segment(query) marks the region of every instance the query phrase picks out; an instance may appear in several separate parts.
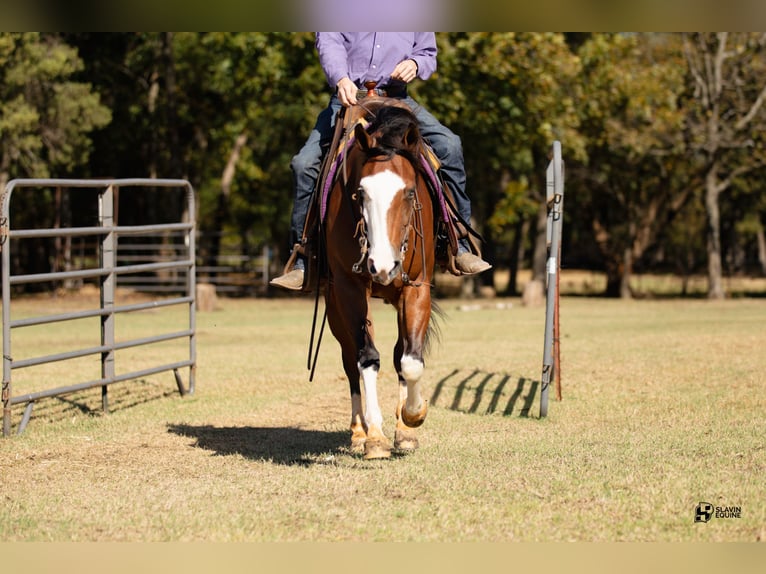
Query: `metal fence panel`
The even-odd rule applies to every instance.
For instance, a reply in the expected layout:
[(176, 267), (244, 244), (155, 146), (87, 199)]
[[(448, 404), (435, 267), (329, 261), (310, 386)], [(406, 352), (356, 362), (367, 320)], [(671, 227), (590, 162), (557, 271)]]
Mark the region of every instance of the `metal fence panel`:
[[(8, 182), (0, 198), (0, 247), (2, 259), (3, 378), (2, 382), (3, 436), (11, 435), (13, 405), (27, 403), (17, 432), (21, 434), (28, 423), (35, 401), (97, 387), (102, 388), (102, 409), (108, 410), (108, 386), (114, 383), (131, 380), (166, 371), (173, 371), (179, 392), (183, 395), (194, 392), (196, 364), (196, 321), (195, 214), (194, 191), (188, 181), (173, 179), (136, 179), (105, 180), (45, 179), (16, 179)], [(94, 189), (98, 191), (98, 226), (68, 227), (37, 229), (11, 229), (10, 204), (13, 190), (26, 188)], [(33, 283), (89, 279), (99, 281), (100, 307), (83, 311), (11, 320), (12, 286)], [(84, 269), (13, 275), (11, 268), (11, 241), (32, 238), (97, 237), (99, 254), (92, 266)], [(98, 316), (100, 323), (100, 345), (62, 353), (50, 353), (15, 361), (12, 357), (12, 334), (15, 329), (50, 323), (80, 319)], [(164, 224), (121, 226), (117, 224), (115, 214), (115, 195), (122, 188), (174, 188), (185, 192), (185, 221)], [(97, 379), (24, 394), (13, 395), (12, 372), (17, 369), (96, 354), (100, 355), (101, 377)], [(116, 342), (115, 337), (115, 319), (118, 314), (183, 304), (188, 310), (188, 329)], [(139, 272), (178, 272), (183, 280), (178, 297), (130, 305), (117, 305), (115, 298), (118, 277)], [(183, 254), (146, 264), (120, 265), (117, 256), (120, 237), (159, 233), (180, 233)], [(115, 354), (119, 350), (173, 340), (188, 339), (188, 358), (121, 373), (115, 373)], [(184, 385), (178, 369), (189, 367), (188, 388)]]

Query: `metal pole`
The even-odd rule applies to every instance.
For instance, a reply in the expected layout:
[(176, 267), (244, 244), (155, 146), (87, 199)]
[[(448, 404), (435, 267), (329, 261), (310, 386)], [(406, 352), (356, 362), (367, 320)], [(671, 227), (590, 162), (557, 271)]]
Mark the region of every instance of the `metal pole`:
[(7, 437), (11, 434), (11, 377), (12, 367), (11, 344), (11, 334), (10, 323), (11, 319), (10, 306), (10, 251), (9, 238), (10, 230), (9, 211), (8, 207), (13, 186), (13, 182), (9, 182), (2, 195), (0, 215), (0, 249), (2, 253), (2, 310), (3, 332), (3, 375), (1, 392), (3, 408), (3, 435)]
[[(110, 230), (102, 238), (100, 254), (100, 263), (102, 269), (112, 269), (112, 271), (102, 277), (100, 287), (100, 301), (102, 311), (113, 310), (115, 302), (115, 276), (114, 269), (116, 262), (116, 239), (114, 231), (114, 188), (110, 184), (99, 196), (99, 215), (100, 225)], [(115, 373), (114, 369), (115, 317), (113, 312), (103, 313), (101, 320), (101, 345), (108, 348), (101, 355), (101, 375), (103, 380), (112, 380)], [(102, 388), (102, 408), (105, 414), (108, 410), (108, 385), (104, 384)]]
[(194, 191), (191, 185), (187, 183), (185, 185), (187, 200), (187, 206), (188, 222), (193, 225), (187, 232), (188, 259), (191, 261), (191, 265), (187, 272), (187, 296), (190, 300), (189, 305), (189, 329), (191, 333), (189, 340), (189, 355), (191, 363), (189, 373), (188, 395), (195, 393), (196, 377), (196, 207)]
[(554, 311), (554, 332), (553, 336), (554, 354), (553, 352), (555, 387), (557, 400), (562, 400), (561, 379), (561, 368), (560, 359), (561, 355), (560, 334), (560, 283), (561, 253), (562, 249), (561, 244), (563, 221), (564, 177), (564, 165), (559, 152), (559, 167), (557, 172), (558, 176), (556, 180), (557, 185), (556, 194), (556, 198), (558, 202), (558, 218), (554, 223), (558, 228), (557, 234), (559, 238), (559, 242), (557, 254), (558, 267), (556, 277), (556, 287)]
[(554, 362), (554, 336), (558, 340), (558, 328), (554, 328), (558, 312), (558, 276), (560, 268), (560, 248), (562, 221), (563, 193), (563, 165), (561, 157), (561, 145), (559, 141), (553, 141), (553, 156), (546, 173), (546, 197), (548, 209), (548, 222), (547, 233), (548, 237), (547, 284), (546, 311), (543, 362), (541, 386), (540, 418), (547, 416), (548, 408), (549, 388), (556, 366)]

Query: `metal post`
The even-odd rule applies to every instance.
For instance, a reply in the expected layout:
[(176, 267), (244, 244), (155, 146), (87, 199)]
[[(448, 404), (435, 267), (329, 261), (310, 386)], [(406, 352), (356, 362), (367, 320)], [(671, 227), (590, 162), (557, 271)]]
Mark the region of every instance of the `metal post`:
[[(559, 141), (553, 141), (553, 156), (546, 173), (546, 195), (548, 210), (547, 234), (548, 242), (547, 281), (546, 313), (541, 393), (540, 418), (547, 416), (548, 406), (549, 385), (558, 367), (558, 312), (559, 284), (558, 277), (560, 269), (561, 235), (563, 212), (563, 165), (561, 153), (561, 145)], [(554, 339), (556, 339), (556, 360), (554, 364)], [(557, 393), (560, 398), (560, 387)]]
[[(115, 302), (115, 284), (116, 280), (114, 269), (116, 262), (116, 239), (114, 229), (114, 187), (110, 185), (99, 196), (99, 221), (101, 226), (110, 229), (102, 238), (100, 253), (100, 266), (105, 269), (111, 269), (112, 271), (102, 276), (100, 286), (100, 302), (102, 310), (113, 309)], [(109, 381), (113, 380), (115, 373), (114, 366), (115, 320), (114, 313), (105, 313), (101, 318), (101, 344), (108, 349), (101, 354), (101, 373), (102, 379)], [(103, 384), (102, 389), (102, 407), (104, 412), (108, 412), (108, 384)]]
[(191, 363), (189, 369), (189, 381), (187, 393), (192, 395), (195, 391), (196, 379), (196, 230), (194, 224), (196, 220), (196, 205), (194, 191), (190, 184), (186, 186), (187, 200), (187, 213), (188, 221), (193, 226), (187, 230), (186, 241), (188, 249), (188, 258), (191, 263), (187, 271), (187, 296), (190, 300), (189, 305), (189, 329), (191, 334), (189, 338), (189, 355)]
[(11, 317), (10, 308), (10, 247), (9, 243), (10, 225), (7, 206), (10, 200), (11, 191), (7, 185), (1, 197), (2, 205), (0, 220), (0, 249), (2, 253), (2, 310), (3, 332), (3, 375), (1, 392), (3, 409), (3, 435), (7, 437), (11, 434), (11, 376), (12, 366), (10, 324)]

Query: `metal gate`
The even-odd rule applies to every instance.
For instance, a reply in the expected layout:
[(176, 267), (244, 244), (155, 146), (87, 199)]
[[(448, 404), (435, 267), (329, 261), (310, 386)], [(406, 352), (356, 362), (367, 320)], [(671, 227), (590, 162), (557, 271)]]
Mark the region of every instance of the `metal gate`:
[[(108, 411), (108, 386), (114, 383), (136, 379), (165, 371), (173, 371), (180, 395), (194, 392), (196, 364), (195, 304), (195, 209), (193, 188), (186, 180), (156, 179), (77, 180), (72, 179), (14, 179), (7, 184), (0, 199), (0, 245), (2, 259), (3, 378), (2, 382), (3, 436), (11, 434), (13, 405), (27, 404), (18, 428), (20, 435), (29, 421), (35, 401), (97, 387), (102, 389), (102, 409)], [(96, 190), (98, 197), (98, 225), (24, 229), (11, 229), (10, 203), (13, 190), (39, 189)], [(12, 287), (23, 284), (64, 282), (73, 280), (95, 280), (99, 285), (100, 303), (99, 307), (73, 312), (12, 319)], [(75, 238), (97, 238), (97, 257), (79, 269), (14, 275), (11, 268), (14, 241), (35, 238)], [(14, 361), (12, 353), (12, 336), (16, 329), (91, 317), (100, 317), (100, 345), (59, 353), (47, 354)], [(155, 190), (175, 189), (184, 195), (184, 214), (177, 222), (143, 225), (118, 225), (116, 219), (117, 198), (119, 190), (148, 189)], [(100, 355), (101, 376), (93, 380), (17, 395), (13, 394), (12, 375), (14, 370), (55, 362), (90, 356)], [(115, 318), (121, 314), (170, 306), (185, 306), (188, 310), (188, 328), (122, 341), (115, 341)], [(118, 278), (125, 274), (169, 272), (185, 274), (185, 288), (182, 296), (120, 305), (116, 304), (115, 294)], [(115, 373), (115, 355), (120, 350), (174, 340), (188, 338), (188, 358), (127, 372)], [(156, 234), (161, 232), (180, 238), (175, 255), (159, 262), (118, 265), (116, 254), (120, 238)], [(189, 366), (188, 388), (184, 386), (179, 370)]]

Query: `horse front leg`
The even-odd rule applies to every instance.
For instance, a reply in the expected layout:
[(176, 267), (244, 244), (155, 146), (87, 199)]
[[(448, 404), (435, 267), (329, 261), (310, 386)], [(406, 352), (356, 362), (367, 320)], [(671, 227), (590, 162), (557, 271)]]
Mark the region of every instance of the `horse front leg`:
[(361, 339), (362, 343), (358, 355), (358, 367), (364, 390), (364, 419), (366, 431), (366, 440), (364, 446), (364, 459), (370, 459), (387, 458), (391, 456), (392, 445), (383, 432), (383, 418), (379, 403), (377, 388), (377, 381), (380, 368), (380, 355), (374, 344), (373, 325), (369, 313), (362, 327)]
[(402, 450), (415, 450), (419, 445), (415, 429), (424, 423), (429, 405), (422, 393), (422, 376), (424, 372), (423, 352), (430, 319), (431, 308), (430, 293), (411, 286), (403, 298), (398, 313), (399, 335), (394, 355), (394, 364), (399, 378), (399, 398), (396, 410), (396, 419), (395, 448)]
[(351, 421), (350, 425), (351, 435), (351, 444), (350, 449), (353, 454), (363, 454), (367, 435), (367, 428), (364, 417), (359, 379), (359, 372), (356, 363), (354, 354), (349, 358), (347, 366), (347, 359), (345, 351), (343, 357), (344, 370), (350, 383), (351, 405)]
[[(341, 300), (337, 298), (337, 283), (328, 295), (328, 322), (334, 335), (341, 345), (343, 365), (350, 385), (351, 401), (351, 452), (355, 454), (363, 454), (366, 459), (386, 458), (390, 457), (392, 447), (390, 442), (385, 436), (382, 428), (383, 418), (378, 401), (377, 386), (377, 379), (380, 366), (380, 357), (373, 341), (373, 330), (368, 305), (354, 305), (350, 303), (356, 299), (346, 296)], [(361, 392), (360, 379), (364, 389), (364, 398)], [(357, 300), (368, 301), (363, 297)]]

